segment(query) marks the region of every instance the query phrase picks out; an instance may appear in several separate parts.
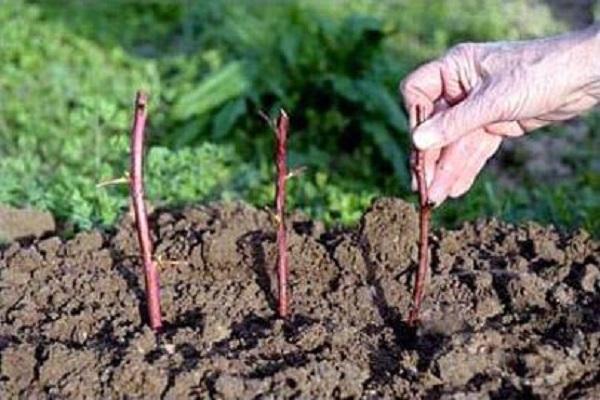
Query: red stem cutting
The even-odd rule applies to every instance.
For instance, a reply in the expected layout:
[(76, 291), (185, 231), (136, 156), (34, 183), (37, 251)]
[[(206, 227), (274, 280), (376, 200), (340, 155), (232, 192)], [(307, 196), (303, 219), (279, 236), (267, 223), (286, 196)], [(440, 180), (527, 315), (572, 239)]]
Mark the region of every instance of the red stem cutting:
[(148, 316), (151, 328), (156, 331), (162, 327), (161, 316), (159, 278), (157, 266), (152, 257), (153, 249), (149, 232), (147, 214), (144, 199), (143, 172), (143, 157), (144, 135), (147, 113), (147, 95), (139, 90), (136, 96), (132, 131), (131, 150), (130, 194), (134, 210), (137, 234), (144, 268), (147, 306)]
[(285, 220), (285, 207), (287, 172), (287, 137), (289, 125), (289, 117), (282, 109), (277, 120), (275, 129), (276, 137), (276, 155), (277, 177), (275, 200), (276, 212), (276, 217), (278, 225), (277, 234), (277, 241), (278, 253), (277, 260), (278, 282), (278, 313), (280, 317), (286, 317), (288, 313), (288, 298), (287, 289), (288, 267), (287, 240), (287, 236)]
[[(415, 155), (413, 159), (412, 168), (416, 177), (419, 196), (419, 203), (420, 207), (419, 214), (419, 245), (418, 258), (419, 256), (418, 268), (415, 279), (413, 294), (413, 303), (409, 314), (408, 321), (408, 325), (413, 325), (418, 324), (420, 308), (424, 293), (425, 281), (429, 267), (428, 235), (430, 220), (431, 206), (428, 200), (427, 186), (426, 183), (424, 161), (424, 155), (422, 151), (414, 149)], [(416, 107), (416, 119), (417, 125), (421, 124), (424, 118), (419, 107)]]

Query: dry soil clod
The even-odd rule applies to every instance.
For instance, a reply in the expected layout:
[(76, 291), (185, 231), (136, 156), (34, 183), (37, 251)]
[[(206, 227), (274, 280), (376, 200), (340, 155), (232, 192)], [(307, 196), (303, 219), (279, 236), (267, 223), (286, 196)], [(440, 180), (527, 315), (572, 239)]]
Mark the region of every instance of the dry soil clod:
[(142, 260), (144, 268), (146, 293), (147, 309), (150, 325), (153, 330), (159, 330), (162, 326), (160, 304), (160, 286), (157, 266), (152, 257), (152, 243), (149, 232), (147, 214), (144, 201), (143, 170), (143, 157), (144, 135), (147, 113), (147, 95), (139, 90), (136, 96), (134, 112), (134, 118), (132, 130), (131, 151), (130, 193), (134, 210), (136, 227)]

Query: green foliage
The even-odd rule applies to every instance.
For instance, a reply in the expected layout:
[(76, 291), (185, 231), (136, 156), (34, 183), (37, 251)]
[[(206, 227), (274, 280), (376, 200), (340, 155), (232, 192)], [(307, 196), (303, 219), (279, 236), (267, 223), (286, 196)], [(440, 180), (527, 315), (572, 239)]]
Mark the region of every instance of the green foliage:
[(16, 1), (8, 1), (0, 9), (0, 34), (3, 39), (0, 43), (0, 59), (10, 61), (0, 64), (0, 106), (2, 151), (32, 151), (48, 154), (55, 158), (61, 157), (71, 138), (84, 139), (92, 143), (95, 135), (110, 136), (121, 130), (126, 123), (129, 110), (124, 106), (130, 104), (132, 91), (138, 87), (148, 88), (154, 95), (159, 96), (158, 74), (154, 63), (138, 61), (116, 48), (108, 52), (71, 34), (61, 26), (43, 22), (38, 10)]
[[(4, 173), (0, 190), (0, 202), (18, 205), (15, 200), (32, 205), (39, 208), (52, 210), (59, 218), (72, 222), (79, 228), (88, 228), (95, 224), (111, 224), (127, 207), (129, 198), (127, 185), (97, 187), (98, 183), (123, 175), (128, 157), (128, 143), (123, 136), (109, 144), (116, 162), (110, 163), (104, 162), (99, 170), (93, 170), (93, 162), (89, 164), (84, 162), (77, 164), (81, 168), (91, 168), (89, 173), (83, 172), (74, 174), (72, 166), (60, 166), (51, 174), (41, 174), (41, 162), (38, 158), (22, 159), (11, 157), (0, 160), (0, 168)], [(175, 151), (160, 147), (152, 147), (148, 153), (145, 179), (148, 199), (154, 205), (175, 204), (196, 201), (198, 199), (227, 199), (235, 188), (234, 177), (241, 173), (244, 164), (235, 155), (232, 149), (227, 147), (206, 144), (193, 148), (188, 148)]]
[(500, 186), (488, 175), (478, 179), (476, 184), (466, 196), (456, 200), (451, 200), (435, 211), (434, 216), (438, 223), (447, 226), (456, 226), (466, 220), (474, 220), (485, 216), (492, 217), (497, 217), (507, 221), (515, 222), (527, 220), (533, 220), (544, 223), (550, 223), (560, 227), (575, 227), (580, 226), (597, 236), (600, 232), (599, 220), (600, 216), (598, 174), (594, 175), (596, 182), (592, 183), (576, 181), (554, 185), (540, 184), (533, 188), (508, 189)]
[[(261, 1), (257, 8), (256, 2), (220, 0), (190, 8), (191, 39), (202, 52), (194, 55), (197, 64), (183, 63), (178, 60), (169, 65), (170, 78), (166, 81), (173, 91), (173, 118), (180, 121), (182, 134), (170, 139), (173, 145), (192, 144), (206, 140), (234, 141), (245, 160), (261, 158), (256, 154), (270, 154), (271, 142), (264, 139), (270, 133), (261, 119), (252, 117), (259, 110), (276, 111), (282, 106), (291, 114), (293, 135), (289, 144), (295, 153), (317, 157), (302, 157), (303, 164), (330, 175), (334, 184), (344, 184), (346, 176), (362, 176), (367, 183), (363, 187), (373, 193), (373, 189), (393, 185), (395, 195), (405, 195), (408, 184), (407, 158), (408, 138), (406, 121), (397, 99), (396, 89), (400, 78), (426, 56), (431, 56), (462, 40), (490, 40), (531, 34), (527, 24), (519, 32), (515, 27), (525, 3), (521, 1), (439, 1), (425, 2), (399, 1), (388, 3), (354, 0), (343, 0), (333, 3), (314, 0), (304, 1)], [(181, 74), (192, 78), (194, 65), (200, 80), (193, 88), (186, 82), (178, 87)], [(350, 193), (356, 188), (342, 185), (343, 192)], [(538, 27), (545, 18), (538, 18)]]
[(153, 147), (148, 154), (148, 161), (146, 169), (147, 191), (147, 198), (157, 204), (166, 204), (189, 203), (194, 202), (200, 199), (222, 198), (227, 196), (227, 192), (234, 189), (234, 178), (241, 172), (243, 165), (230, 147), (214, 145), (207, 143), (194, 148), (186, 148), (174, 151), (164, 147)]
[(144, 87), (159, 95), (158, 75), (155, 63), (137, 61), (117, 48), (107, 51), (71, 33), (60, 25), (44, 21), (39, 10), (18, 1), (6, 1), (0, 8), (0, 61), (0, 95), (0, 170), (0, 202), (17, 205), (29, 205), (51, 210), (83, 227), (87, 227), (98, 221), (109, 222), (119, 210), (116, 200), (109, 197), (96, 195), (94, 185), (103, 172), (112, 171), (115, 165), (123, 165), (123, 160), (114, 153), (114, 141), (119, 142), (124, 128), (128, 123), (132, 92), (138, 87)]
[[(182, 94), (173, 107), (173, 116), (177, 119), (186, 119), (193, 116), (198, 117), (205, 117), (207, 113), (231, 99), (238, 97), (244, 93), (248, 87), (248, 83), (244, 75), (242, 65), (237, 62), (233, 62), (214, 72), (213, 72), (189, 92)], [(231, 114), (236, 110), (232, 110), (228, 112)], [(234, 114), (242, 116), (238, 112)]]
[[(407, 162), (408, 136), (405, 118), (397, 99), (396, 89), (401, 78), (417, 64), (440, 53), (457, 42), (527, 37), (561, 29), (550, 19), (547, 11), (524, 0), (431, 0), (427, 1), (317, 0), (218, 0), (201, 2), (149, 0), (63, 1), (3, 0), (0, 13), (0, 202), (45, 208), (80, 228), (111, 223), (128, 204), (126, 186), (95, 188), (98, 182), (122, 175), (128, 164), (128, 132), (134, 91), (141, 87), (151, 92), (149, 138), (146, 172), (148, 198), (157, 205), (239, 198), (261, 206), (273, 203), (273, 134), (257, 113), (262, 110), (274, 116), (282, 106), (292, 117), (289, 157), (291, 166), (307, 166), (307, 172), (289, 183), (289, 205), (330, 222), (353, 223), (375, 195), (409, 196)], [(593, 153), (573, 156), (575, 180), (553, 187), (530, 183), (520, 190), (508, 190), (497, 184), (493, 176), (482, 177), (468, 197), (450, 202), (435, 214), (440, 223), (451, 225), (486, 214), (512, 219), (532, 218), (565, 226), (582, 225), (598, 233), (598, 175), (589, 169)]]

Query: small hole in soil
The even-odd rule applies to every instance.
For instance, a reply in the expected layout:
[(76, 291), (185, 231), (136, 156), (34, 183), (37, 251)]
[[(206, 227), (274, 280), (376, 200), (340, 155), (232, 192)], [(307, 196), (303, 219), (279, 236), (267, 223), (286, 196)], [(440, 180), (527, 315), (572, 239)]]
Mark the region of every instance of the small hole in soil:
[(525, 362), (520, 358), (519, 358), (515, 360), (513, 365), (513, 369), (517, 375), (521, 377), (525, 377), (527, 373), (527, 368)]
[(161, 357), (163, 353), (162, 350), (159, 349), (155, 349), (151, 351), (144, 356), (144, 359), (147, 363), (151, 364), (155, 362)]
[(395, 327), (394, 331), (396, 338), (396, 342), (400, 345), (409, 349), (413, 349), (416, 347), (418, 340), (418, 336), (417, 334), (418, 328), (414, 326), (409, 325), (404, 321), (399, 321), (394, 325)]
[(312, 232), (314, 227), (314, 223), (311, 221), (303, 221), (299, 222), (294, 222), (292, 225), (295, 232), (299, 235), (310, 235)]
[(382, 327), (372, 323), (369, 323), (363, 330), (363, 332), (367, 335), (371, 336), (379, 334), (382, 330), (383, 329)]
[(480, 390), (482, 386), (489, 378), (489, 377), (484, 374), (480, 373), (476, 373), (469, 381), (468, 380), (467, 387), (471, 389)]
[(284, 329), (284, 333), (285, 337), (288, 341), (292, 339), (297, 335), (302, 332), (303, 328), (305, 328), (314, 324), (318, 323), (318, 320), (302, 315), (295, 315), (290, 319), (285, 321)]
[(541, 272), (546, 269), (551, 267), (555, 267), (557, 263), (556, 262), (544, 259), (539, 259), (530, 263), (530, 269), (534, 272), (539, 274)]
[(490, 398), (493, 400), (518, 399), (537, 399), (538, 397), (534, 396), (531, 390), (531, 388), (527, 387), (523, 388), (522, 390), (518, 388), (511, 382), (504, 378), (502, 385), (496, 392), (490, 393)]
[(543, 334), (543, 343), (557, 343), (561, 346), (567, 347), (571, 347), (576, 334), (574, 326), (568, 321), (566, 317), (562, 316), (558, 321), (550, 326)]
[(178, 318), (171, 323), (166, 323), (164, 327), (163, 332), (173, 331), (180, 328), (190, 328), (194, 330), (199, 330), (203, 328), (204, 324), (204, 315), (199, 308), (195, 308), (185, 312), (178, 316)]
[(180, 352), (184, 359), (184, 370), (190, 371), (197, 366), (201, 356), (200, 352), (192, 345), (188, 343), (184, 343), (176, 347), (178, 352)]
[(82, 313), (84, 309), (84, 305), (83, 304), (79, 304), (78, 306), (69, 311), (69, 315), (71, 316), (75, 316), (80, 314)]
[(292, 389), (296, 389), (297, 387), (297, 383), (294, 379), (290, 378), (287, 378), (286, 381), (286, 385), (290, 387)]
[(569, 273), (565, 279), (564, 282), (575, 289), (581, 289), (581, 282), (584, 277), (585, 271), (585, 265), (591, 263), (584, 260), (584, 263), (573, 263)]
[(508, 289), (508, 285), (510, 281), (510, 277), (506, 276), (494, 275), (492, 278), (492, 286), (498, 297), (504, 307), (506, 312), (511, 313), (513, 309), (512, 297)]
[(520, 254), (524, 257), (528, 259), (532, 259), (535, 255), (534, 246), (534, 244), (532, 240), (527, 240), (519, 243), (520, 250)]
[(426, 395), (424, 397), (425, 400), (430, 400), (437, 399), (441, 398), (444, 393), (443, 386), (444, 385), (436, 385), (431, 388), (431, 389), (427, 391)]
[(0, 351), (1, 351), (8, 347), (12, 344), (18, 344), (22, 342), (16, 337), (7, 335), (0, 335)]

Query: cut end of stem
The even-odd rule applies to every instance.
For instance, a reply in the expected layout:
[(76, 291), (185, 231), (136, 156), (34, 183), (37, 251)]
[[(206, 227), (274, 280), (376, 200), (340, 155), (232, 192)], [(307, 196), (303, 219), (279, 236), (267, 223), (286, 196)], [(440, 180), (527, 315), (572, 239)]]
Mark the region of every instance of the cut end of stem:
[(288, 114), (286, 112), (282, 107), (279, 112), (280, 116), (279, 118), (281, 119), (284, 118), (285, 120), (289, 120)]
[(147, 106), (148, 98), (147, 93), (139, 89), (136, 93), (136, 101), (135, 99), (136, 108), (144, 108)]

